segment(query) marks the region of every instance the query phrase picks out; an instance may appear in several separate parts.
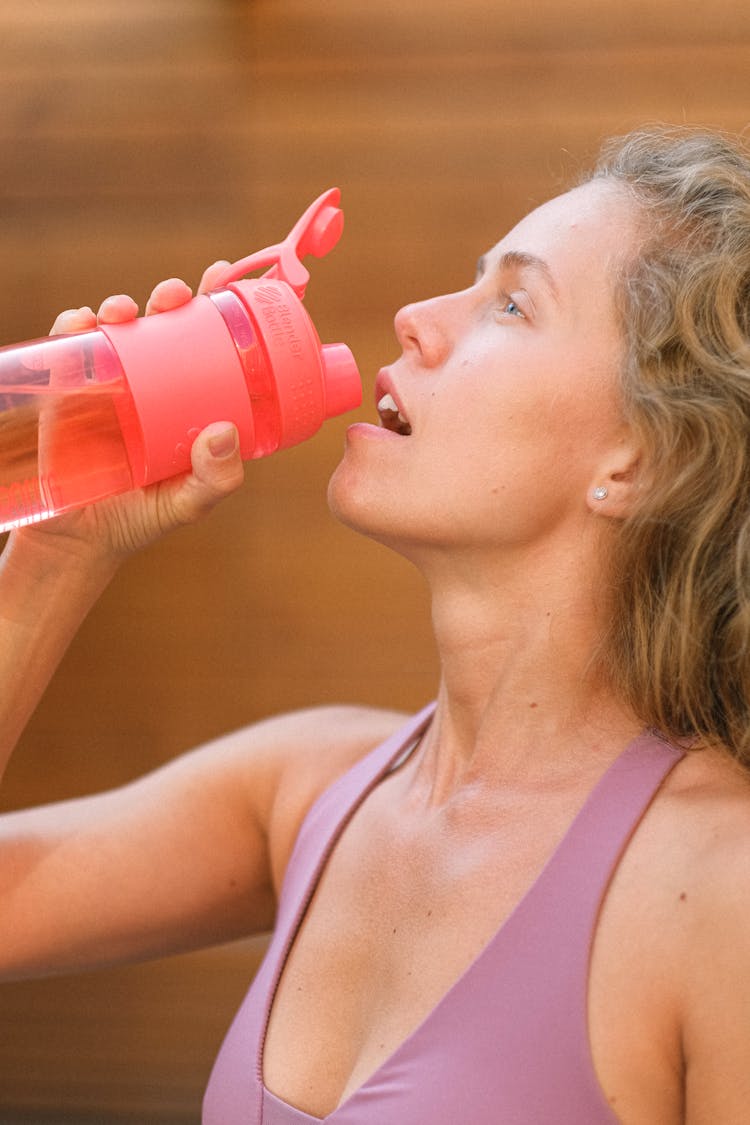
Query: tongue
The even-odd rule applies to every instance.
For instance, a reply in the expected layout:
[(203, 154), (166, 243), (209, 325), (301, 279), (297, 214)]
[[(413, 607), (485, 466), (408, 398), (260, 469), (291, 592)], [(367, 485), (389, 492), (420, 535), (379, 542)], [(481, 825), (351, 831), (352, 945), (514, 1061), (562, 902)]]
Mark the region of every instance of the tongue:
[(378, 403), (378, 409), (383, 425), (390, 430), (405, 436), (411, 435), (411, 427), (407, 420), (400, 414), (396, 402), (390, 394), (385, 394)]
[(398, 411), (386, 410), (381, 410), (380, 415), (384, 427), (403, 436), (407, 436), (411, 434), (411, 427), (407, 421), (403, 419)]

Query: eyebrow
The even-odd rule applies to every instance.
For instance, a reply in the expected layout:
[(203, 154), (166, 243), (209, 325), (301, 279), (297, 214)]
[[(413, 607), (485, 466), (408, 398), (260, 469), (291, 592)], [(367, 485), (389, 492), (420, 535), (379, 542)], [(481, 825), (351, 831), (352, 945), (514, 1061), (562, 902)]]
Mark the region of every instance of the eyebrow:
[[(547, 262), (542, 258), (529, 252), (512, 250), (504, 252), (500, 257), (495, 265), (496, 272), (501, 273), (508, 270), (529, 270), (537, 274), (549, 289), (554, 299), (559, 303), (559, 293), (553, 275)], [(477, 265), (477, 276), (482, 275), (486, 269), (488, 255), (482, 255), (479, 259)]]

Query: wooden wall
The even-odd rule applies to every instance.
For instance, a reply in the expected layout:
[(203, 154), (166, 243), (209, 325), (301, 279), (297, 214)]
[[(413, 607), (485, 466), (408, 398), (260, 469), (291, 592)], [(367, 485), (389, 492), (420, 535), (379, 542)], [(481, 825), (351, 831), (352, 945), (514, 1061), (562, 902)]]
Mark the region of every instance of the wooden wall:
[[(466, 284), (477, 257), (514, 221), (588, 163), (602, 137), (650, 120), (711, 124), (741, 131), (750, 119), (750, 22), (744, 0), (716, 0), (708, 7), (675, 0), (542, 0), (520, 6), (508, 0), (128, 0), (2, 0), (0, 15), (0, 341), (42, 336), (61, 307), (97, 303), (110, 292), (129, 291), (143, 304), (153, 281), (175, 273), (195, 284), (205, 264), (219, 257), (237, 257), (281, 236), (311, 199), (333, 183), (342, 188), (347, 220), (346, 236), (332, 258), (315, 264), (307, 303), (324, 339), (348, 341), (359, 360), (366, 385), (362, 416), (373, 417), (373, 374), (396, 352), (390, 320), (403, 302)], [(19, 747), (4, 788), (5, 808), (58, 798), (119, 783), (210, 736), (280, 709), (341, 698), (416, 709), (434, 690), (436, 671), (423, 588), (406, 564), (337, 526), (325, 510), (325, 483), (341, 449), (344, 420), (331, 422), (313, 442), (249, 468), (246, 488), (203, 526), (180, 533), (130, 563), (89, 618)], [(156, 964), (66, 980), (0, 988), (0, 1120), (14, 1109), (88, 1108), (102, 1121), (119, 1111), (138, 1121), (194, 1120), (210, 1061), (256, 961), (255, 943)]]

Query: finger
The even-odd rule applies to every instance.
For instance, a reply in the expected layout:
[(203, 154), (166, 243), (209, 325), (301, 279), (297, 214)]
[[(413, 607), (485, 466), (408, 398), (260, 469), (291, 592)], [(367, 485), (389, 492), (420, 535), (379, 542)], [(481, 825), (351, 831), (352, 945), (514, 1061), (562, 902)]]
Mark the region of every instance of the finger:
[(218, 422), (208, 425), (196, 438), (191, 451), (191, 461), (194, 475), (201, 482), (223, 494), (227, 490), (231, 491), (240, 484), (244, 475), (239, 446), (239, 435), (235, 425), (225, 422)]
[(123, 294), (111, 296), (105, 299), (100, 306), (97, 315), (98, 322), (114, 324), (128, 321), (134, 319), (138, 313), (138, 305), (130, 296)]
[(96, 317), (92, 309), (88, 306), (77, 309), (65, 310), (58, 315), (50, 331), (50, 335), (78, 332), (90, 330), (96, 326)]
[(208, 512), (220, 501), (238, 489), (244, 480), (244, 469), (241, 458), (237, 430), (231, 423), (219, 422), (206, 427), (196, 439), (191, 452), (192, 472), (184, 477), (173, 498), (174, 516), (179, 523), (192, 522)]
[(171, 278), (159, 283), (152, 292), (146, 306), (146, 315), (167, 311), (185, 304), (193, 298), (192, 290), (183, 280), (176, 278)]
[(205, 293), (210, 292), (217, 287), (220, 279), (226, 268), (230, 263), (225, 260), (220, 260), (207, 267), (202, 276), (198, 289), (198, 293)]

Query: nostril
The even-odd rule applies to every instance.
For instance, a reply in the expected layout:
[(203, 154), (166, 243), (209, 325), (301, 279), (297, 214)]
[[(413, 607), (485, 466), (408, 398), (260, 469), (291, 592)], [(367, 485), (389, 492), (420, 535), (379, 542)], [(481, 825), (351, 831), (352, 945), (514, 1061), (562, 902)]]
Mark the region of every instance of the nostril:
[(414, 305), (407, 305), (400, 309), (396, 314), (394, 321), (395, 332), (400, 343), (405, 347), (409, 344), (419, 346), (418, 337), (414, 321), (413, 312)]
[(394, 323), (397, 339), (403, 350), (418, 353), (420, 358), (424, 359), (428, 341), (426, 318), (422, 314), (422, 304), (410, 304), (402, 308), (396, 315)]

